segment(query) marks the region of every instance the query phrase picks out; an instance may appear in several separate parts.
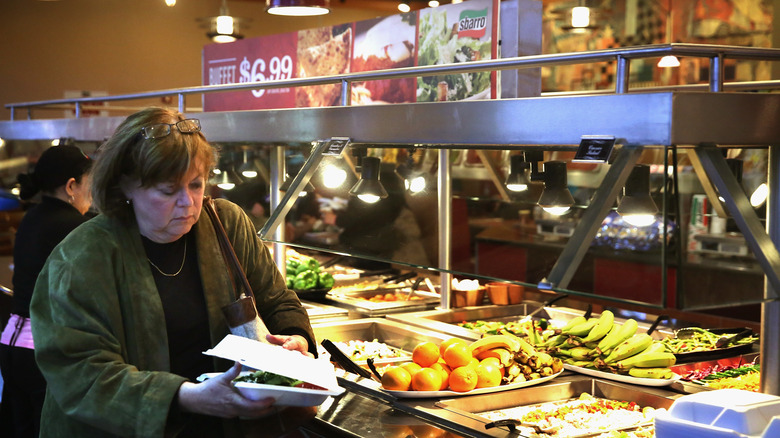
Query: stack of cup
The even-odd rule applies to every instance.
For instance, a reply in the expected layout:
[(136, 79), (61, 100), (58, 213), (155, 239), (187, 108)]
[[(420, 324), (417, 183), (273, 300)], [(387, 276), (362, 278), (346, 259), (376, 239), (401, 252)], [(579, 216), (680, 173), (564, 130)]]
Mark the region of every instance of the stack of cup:
[(492, 282), (486, 285), (488, 296), (492, 304), (497, 305), (517, 304), (523, 301), (524, 290), (523, 286), (511, 283)]

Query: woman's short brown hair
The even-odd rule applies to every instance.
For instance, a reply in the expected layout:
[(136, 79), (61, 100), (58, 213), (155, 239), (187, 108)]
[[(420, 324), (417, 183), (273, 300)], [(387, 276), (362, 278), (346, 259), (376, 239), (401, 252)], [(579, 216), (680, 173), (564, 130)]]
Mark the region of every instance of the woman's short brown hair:
[(113, 135), (99, 148), (92, 172), (92, 189), (94, 206), (103, 214), (125, 220), (132, 216), (132, 210), (121, 187), (122, 181), (134, 181), (139, 183), (141, 187), (150, 187), (156, 184), (173, 181), (178, 182), (190, 168), (193, 162), (203, 166), (204, 177), (208, 178), (217, 161), (217, 150), (208, 143), (202, 132), (182, 133), (173, 125), (170, 134), (159, 138), (147, 139), (142, 133), (143, 128), (158, 124), (171, 124), (185, 119), (184, 115), (174, 110), (154, 107), (144, 109), (129, 116), (119, 125)]

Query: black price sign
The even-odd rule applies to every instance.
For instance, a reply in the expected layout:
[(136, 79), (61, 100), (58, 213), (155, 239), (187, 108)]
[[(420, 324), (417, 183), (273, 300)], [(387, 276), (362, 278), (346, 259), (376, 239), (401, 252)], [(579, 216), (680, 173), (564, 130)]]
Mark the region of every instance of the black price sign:
[(322, 154), (330, 156), (339, 156), (348, 145), (351, 141), (351, 139), (347, 137), (333, 137), (327, 140), (324, 140), (327, 144)]
[(614, 136), (585, 135), (581, 137), (581, 141), (574, 158), (572, 162), (594, 162), (607, 163), (609, 159), (616, 140)]

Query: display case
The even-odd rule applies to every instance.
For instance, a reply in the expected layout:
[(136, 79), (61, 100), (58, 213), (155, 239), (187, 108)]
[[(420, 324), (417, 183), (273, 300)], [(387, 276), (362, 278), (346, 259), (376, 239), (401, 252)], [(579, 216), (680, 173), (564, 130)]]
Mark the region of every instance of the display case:
[[(209, 139), (227, 151), (251, 150), (266, 170), (271, 214), (267, 221), (259, 221), (261, 236), (275, 246), (278, 263), (287, 247), (438, 272), (442, 279), (441, 308), (450, 308), (450, 282), (453, 276), (513, 282), (529, 288), (657, 308), (705, 308), (773, 302), (780, 287), (780, 256), (772, 240), (777, 229), (770, 201), (765, 218), (759, 217), (724, 157), (724, 150), (765, 150), (769, 193), (777, 193), (777, 155), (773, 147), (780, 139), (780, 94), (757, 91), (777, 87), (776, 83), (723, 84), (724, 59), (780, 60), (780, 50), (686, 44), (671, 44), (564, 54), (529, 56), (451, 65), (357, 73), (309, 80), (305, 83), (342, 83), (342, 107), (195, 113)], [(398, 166), (407, 162), (426, 169), (428, 188), (415, 197), (404, 190), (402, 196), (420, 231), (404, 240), (420, 244), (425, 252), (389, 252), (358, 239), (345, 246), (337, 246), (328, 230), (310, 230), (297, 236), (285, 236), (283, 224), (304, 206), (300, 196), (308, 184), (321, 185), (321, 173), (330, 162), (344, 163), (347, 185), (358, 180), (364, 157), (378, 158), (392, 167), (388, 174), (399, 175)], [(349, 87), (353, 81), (477, 70), (512, 70), (607, 61), (617, 64), (615, 90), (607, 93), (566, 94), (510, 99), (361, 106), (349, 106)], [(661, 243), (647, 251), (593, 246), (635, 164), (650, 163), (661, 225), (653, 239)], [(704, 253), (689, 254), (683, 244), (688, 242), (689, 198), (699, 188), (711, 203), (724, 205), (752, 258), (735, 263), (718, 259), (702, 275)], [(537, 164), (560, 160), (570, 166), (567, 188), (576, 189), (571, 215), (563, 219), (546, 217), (536, 206), (541, 187), (537, 181), (523, 198), (510, 194), (502, 183), (508, 171), (510, 156), (541, 151)], [(14, 120), (0, 123), (0, 136), (10, 143), (67, 137), (97, 145), (124, 119), (120, 116), (64, 119), (17, 119), (20, 110), (55, 104), (75, 103), (77, 109), (94, 98), (10, 104)], [(668, 54), (703, 58), (709, 62), (710, 83), (673, 89), (630, 89), (630, 61)], [(293, 79), (240, 85), (198, 87), (100, 98), (106, 102), (176, 95), (184, 113), (188, 96), (241, 89), (290, 87), (301, 83)], [(611, 155), (603, 161), (572, 165), (572, 158), (585, 135), (611, 136), (616, 143)], [(721, 293), (688, 294), (697, 286), (694, 278), (724, 272), (721, 264), (746, 277)], [(375, 242), (393, 242), (399, 227), (384, 235), (374, 221), (363, 221), (378, 227), (366, 227), (363, 237), (373, 237)], [(765, 313), (764, 326), (777, 323), (776, 314)], [(347, 204), (355, 201), (342, 189)]]

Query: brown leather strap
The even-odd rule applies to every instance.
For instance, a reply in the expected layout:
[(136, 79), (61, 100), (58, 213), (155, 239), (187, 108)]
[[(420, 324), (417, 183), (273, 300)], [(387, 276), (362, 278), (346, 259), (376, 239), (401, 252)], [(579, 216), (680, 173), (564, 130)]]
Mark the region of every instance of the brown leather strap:
[(238, 277), (241, 281), (245, 295), (255, 298), (251, 286), (240, 263), (232, 245), (229, 240), (225, 230), (218, 216), (215, 208), (213, 199), (210, 197), (204, 197), (204, 205), (205, 209), (210, 218), (215, 230), (220, 247), (228, 268), (232, 270), (232, 277)]

